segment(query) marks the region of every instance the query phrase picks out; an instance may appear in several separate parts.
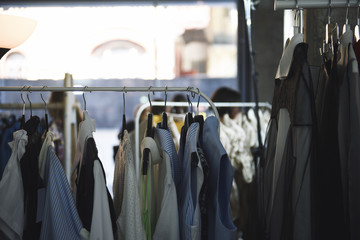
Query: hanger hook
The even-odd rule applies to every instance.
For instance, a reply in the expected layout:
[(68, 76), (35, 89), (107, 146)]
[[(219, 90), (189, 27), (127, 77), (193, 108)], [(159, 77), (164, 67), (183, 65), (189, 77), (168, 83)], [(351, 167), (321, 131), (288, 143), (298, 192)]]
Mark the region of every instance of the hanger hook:
[(28, 95), (29, 91), (31, 94), (31, 91), (29, 90), (31, 87), (32, 86), (28, 86), (27, 91), (27, 98), (29, 102), (30, 106), (30, 115), (32, 118), (32, 105), (31, 101), (29, 97), (29, 93)]
[(347, 0), (346, 16), (346, 25), (348, 25), (348, 15), (350, 4), (350, 0)]
[(43, 97), (42, 92), (44, 89), (45, 88), (48, 86), (43, 86), (42, 90), (41, 88), (41, 94), (40, 92), (41, 98), (43, 101), (45, 105), (45, 114), (47, 114), (47, 104)]
[(84, 106), (85, 112), (87, 110), (86, 105), (85, 92), (85, 91), (88, 86), (85, 86), (83, 89), (83, 95), (82, 93), (83, 96)]
[(328, 11), (328, 24), (332, 23), (331, 22), (331, 0), (329, 0)]
[(21, 97), (23, 104), (23, 110), (22, 115), (25, 115), (25, 109), (26, 103), (23, 97), (23, 93), (22, 95), (24, 89), (26, 88), (26, 85), (22, 88), (21, 93)]
[(24, 86), (23, 87), (21, 91), (21, 98), (24, 105), (26, 104), (22, 94), (23, 90), (27, 87), (26, 85)]
[(167, 98), (167, 86), (165, 86), (165, 106), (164, 107), (166, 112)]
[(190, 99), (190, 89), (192, 88), (188, 87), (187, 90), (187, 99), (189, 106), (189, 111), (192, 112), (192, 103)]
[(197, 104), (197, 115), (199, 115), (199, 107), (200, 99), (201, 97), (199, 88), (197, 88), (198, 99)]
[[(152, 113), (152, 103), (150, 97), (150, 90), (152, 87), (153, 86), (149, 86), (148, 91), (148, 98), (150, 106), (150, 113)], [(154, 95), (154, 90), (153, 93)]]
[(123, 90), (123, 106), (124, 116), (125, 114), (125, 106), (126, 108), (125, 101), (125, 93), (127, 93), (126, 88), (124, 85)]
[(359, 12), (360, 7), (360, 3), (359, 0), (357, 2), (358, 7), (357, 5), (357, 25), (360, 25)]

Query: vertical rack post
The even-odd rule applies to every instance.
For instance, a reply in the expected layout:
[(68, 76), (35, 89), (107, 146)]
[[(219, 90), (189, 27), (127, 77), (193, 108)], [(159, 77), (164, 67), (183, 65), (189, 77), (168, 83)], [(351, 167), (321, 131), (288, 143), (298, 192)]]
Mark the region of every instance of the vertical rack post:
[[(72, 92), (64, 92), (64, 138), (65, 144), (64, 148), (65, 152), (65, 173), (68, 180), (70, 183), (71, 175), (71, 125), (71, 121), (72, 109), (74, 100), (74, 96)], [(72, 78), (71, 74), (67, 73), (65, 75), (64, 83), (64, 87), (72, 87)]]

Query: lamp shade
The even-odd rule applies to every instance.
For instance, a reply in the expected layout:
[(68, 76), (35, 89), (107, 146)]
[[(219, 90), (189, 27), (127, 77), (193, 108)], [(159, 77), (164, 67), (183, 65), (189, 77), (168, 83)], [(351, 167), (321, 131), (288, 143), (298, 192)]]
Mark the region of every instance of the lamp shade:
[(37, 24), (36, 20), (24, 17), (10, 15), (4, 14), (0, 14), (0, 48), (11, 49), (16, 47), (23, 43), (31, 35), (35, 28)]

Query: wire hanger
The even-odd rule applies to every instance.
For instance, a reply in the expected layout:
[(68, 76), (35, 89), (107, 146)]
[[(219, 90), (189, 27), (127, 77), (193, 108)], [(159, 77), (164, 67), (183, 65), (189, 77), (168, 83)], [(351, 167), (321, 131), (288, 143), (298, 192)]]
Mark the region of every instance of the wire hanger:
[(87, 87), (86, 85), (83, 90), (83, 95), (82, 93), (84, 104), (84, 111), (87, 111), (86, 105), (85, 92), (85, 91)]
[(190, 99), (190, 91), (191, 87), (188, 87), (187, 89), (187, 93), (188, 109), (188, 113), (186, 114), (185, 123), (186, 123), (185, 126), (187, 126), (187, 129), (194, 121), (192, 113), (193, 109), (191, 100)]
[[(148, 113), (147, 126), (146, 133), (146, 137), (149, 137), (154, 138), (153, 123), (152, 105), (150, 97), (150, 90), (152, 87), (151, 85), (148, 89), (148, 98), (150, 106), (150, 112)], [(143, 175), (147, 175), (148, 166), (149, 166), (150, 149), (148, 148), (144, 148), (143, 151), (143, 158), (142, 173)], [(153, 94), (155, 94), (154, 92), (153, 90)]]
[(357, 2), (358, 7), (357, 5), (357, 23), (355, 27), (354, 28), (354, 33), (356, 43), (358, 40), (359, 42), (360, 36), (360, 29), (359, 31), (360, 21), (359, 15), (360, 5), (359, 0)]
[[(150, 106), (150, 110), (148, 114), (148, 120), (146, 134), (147, 137), (152, 137), (153, 139), (153, 133), (152, 129), (153, 125), (153, 118), (152, 109), (152, 105), (150, 97), (150, 90), (152, 87), (151, 85), (148, 89), (148, 98)], [(153, 90), (153, 95), (155, 94)]]
[(40, 94), (41, 98), (43, 101), (45, 105), (45, 122), (46, 132), (48, 131), (49, 127), (48, 123), (47, 104), (43, 97), (42, 92), (47, 86), (44, 86), (42, 89)]
[[(204, 116), (202, 115), (200, 115), (199, 107), (200, 99), (201, 97), (199, 88), (197, 88), (198, 99), (197, 104), (197, 111), (196, 115), (194, 119), (194, 121), (199, 123), (200, 129), (200, 133), (202, 133), (203, 126), (204, 122)], [(193, 98), (195, 97), (195, 93), (194, 92), (194, 96)]]
[(165, 101), (163, 102), (165, 102), (164, 106), (165, 104), (164, 109), (165, 109), (163, 113), (162, 112), (162, 116), (161, 129), (168, 129), (168, 119), (166, 111), (167, 95), (167, 86), (165, 86)]
[(23, 90), (28, 86), (24, 86), (21, 91), (21, 97), (23, 104), (23, 108), (21, 120), (20, 125), (21, 123), (20, 128), (20, 129), (24, 129), (25, 123), (25, 109), (26, 103), (23, 97)]
[(127, 93), (126, 88), (125, 90), (125, 86), (124, 85), (123, 92), (123, 113), (122, 124), (122, 128), (120, 138), (120, 140), (123, 140), (124, 134), (125, 129), (126, 131), (126, 115), (125, 106), (126, 108), (125, 99), (125, 93)]
[(27, 98), (29, 102), (30, 106), (30, 117), (34, 116), (32, 114), (32, 105), (31, 101), (29, 97), (29, 93), (28, 95), (29, 91), (31, 94), (31, 91), (29, 90), (31, 87), (32, 86), (28, 86), (27, 91)]

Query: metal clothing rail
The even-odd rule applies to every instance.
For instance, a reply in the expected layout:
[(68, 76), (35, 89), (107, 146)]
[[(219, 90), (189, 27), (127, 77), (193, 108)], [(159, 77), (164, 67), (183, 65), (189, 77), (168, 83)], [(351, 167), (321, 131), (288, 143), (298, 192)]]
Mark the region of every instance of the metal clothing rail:
[[(14, 109), (22, 109), (24, 105), (24, 104), (20, 103), (4, 103), (0, 104), (0, 109), (7, 109), (5, 110)], [(63, 108), (63, 104), (59, 103), (49, 103), (51, 104), (47, 104), (46, 107), (48, 109), (56, 109)], [(45, 107), (44, 103), (32, 103), (31, 106), (32, 109), (44, 109)], [(30, 109), (30, 104), (25, 104), (25, 106), (26, 109)]]
[(210, 98), (203, 93), (197, 88), (189, 87), (131, 87), (86, 87), (88, 86), (82, 87), (35, 87), (29, 86), (21, 87), (0, 87), (0, 91), (25, 91), (23, 92), (30, 91), (59, 91), (66, 92), (64, 91), (77, 92), (92, 92), (101, 91), (124, 92), (166, 92), (164, 91), (171, 92), (190, 92), (199, 95), (203, 98), (209, 103), (213, 110), (216, 117), (219, 118), (218, 112), (217, 112), (216, 108)]
[(304, 8), (302, 9), (315, 8), (329, 8), (327, 7), (336, 8), (357, 7), (358, 7), (359, 3), (357, 0), (326, 0), (274, 0), (274, 10), (291, 9)]

